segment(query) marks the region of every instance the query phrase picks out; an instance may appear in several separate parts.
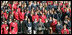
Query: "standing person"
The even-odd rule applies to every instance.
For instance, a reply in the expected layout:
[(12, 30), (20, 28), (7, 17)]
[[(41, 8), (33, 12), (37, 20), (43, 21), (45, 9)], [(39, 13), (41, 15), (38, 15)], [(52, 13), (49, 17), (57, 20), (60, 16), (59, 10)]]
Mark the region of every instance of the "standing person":
[[(44, 23), (41, 21), (43, 19), (40, 19), (37, 27), (38, 31), (42, 31), (39, 33), (42, 34), (43, 34)], [(41, 33), (41, 32), (42, 32), (42, 33)]]
[[(1, 30), (1, 34), (9, 34), (8, 33), (8, 28), (7, 21), (5, 21), (4, 24), (1, 25), (1, 29), (4, 29), (2, 30)], [(3, 32), (4, 33), (2, 33), (2, 32)]]
[(18, 20), (19, 20), (19, 16), (18, 9), (14, 14), (15, 19)]
[(44, 24), (45, 28), (45, 30), (44, 34), (49, 34), (49, 30), (50, 24), (48, 20), (49, 19), (46, 19)]
[(22, 32), (25, 34), (27, 34), (27, 26), (26, 26), (28, 21), (27, 20), (28, 17), (26, 15), (25, 18), (23, 22), (22, 23), (22, 30), (23, 28)]
[(37, 32), (37, 27), (38, 23), (36, 18), (34, 22), (33, 21), (33, 26), (34, 30), (33, 28), (33, 33), (36, 34)]
[(32, 34), (32, 21), (31, 23), (29, 18), (28, 21), (28, 25), (27, 23), (28, 30), (28, 34)]
[[(14, 21), (10, 23), (10, 30), (9, 34), (17, 34), (18, 32), (18, 25), (15, 21), (15, 18)], [(12, 28), (14, 29), (11, 29)]]
[(61, 29), (63, 29), (63, 28), (62, 24), (58, 21), (58, 22), (56, 26), (56, 30), (59, 35), (61, 33)]
[(45, 14), (43, 13), (41, 17), (42, 20), (41, 20), (44, 24), (45, 22), (46, 17), (47, 18)]
[(53, 32), (57, 32), (55, 31), (56, 29), (57, 20), (54, 18), (53, 19), (53, 22), (51, 24)]
[(21, 22), (22, 20), (23, 22), (24, 18), (25, 12), (24, 14), (23, 10), (24, 12), (23, 8), (22, 10), (19, 14), (20, 18), (19, 16)]
[(38, 23), (39, 19), (39, 15), (38, 17), (37, 12), (35, 12), (35, 14), (32, 18), (33, 22), (36, 18)]
[(7, 21), (8, 17), (7, 10), (5, 10), (4, 15), (4, 16)]
[(65, 27), (67, 26), (65, 24), (62, 30), (61, 29), (61, 34), (69, 34), (69, 30)]

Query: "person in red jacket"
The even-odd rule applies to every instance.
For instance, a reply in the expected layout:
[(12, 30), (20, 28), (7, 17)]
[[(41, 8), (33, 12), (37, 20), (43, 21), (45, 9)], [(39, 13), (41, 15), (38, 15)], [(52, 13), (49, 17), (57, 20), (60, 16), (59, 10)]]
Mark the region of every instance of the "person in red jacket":
[(13, 1), (13, 9), (17, 9), (17, 5), (15, 1)]
[(18, 20), (19, 20), (19, 13), (16, 11), (14, 14), (15, 19)]
[(48, 5), (53, 5), (53, 1), (47, 1)]
[(8, 14), (6, 13), (7, 11), (7, 9), (4, 13), (5, 20), (6, 19), (8, 19)]
[[(5, 23), (1, 25), (1, 34), (9, 34), (8, 33), (8, 28), (7, 21), (5, 21)], [(2, 29), (3, 29), (3, 30), (2, 31)], [(2, 33), (2, 32), (3, 32), (4, 33)]]
[(63, 7), (61, 9), (64, 14), (65, 12), (66, 7), (67, 8), (64, 4)]
[(17, 8), (18, 12), (19, 14), (21, 10), (20, 6)]
[[(15, 21), (15, 18), (14, 21), (10, 23), (10, 32), (8, 33), (13, 34), (17, 34), (18, 30), (18, 25)], [(11, 29), (12, 28), (14, 29)]]
[(45, 23), (46, 15), (44, 15), (44, 12), (40, 18), (43, 20), (40, 20), (44, 23)]
[(61, 34), (69, 34), (69, 30), (65, 27), (67, 26), (65, 24), (64, 27), (61, 31)]
[(53, 22), (51, 24), (53, 32), (57, 32), (55, 31), (56, 29), (57, 20), (54, 18), (53, 19)]
[(23, 9), (19, 14), (20, 21), (23, 21), (24, 19), (25, 12), (24, 14)]
[(36, 14), (32, 16), (32, 20), (33, 22), (36, 18), (38, 23), (39, 19), (39, 15), (38, 17), (37, 12), (34, 13)]

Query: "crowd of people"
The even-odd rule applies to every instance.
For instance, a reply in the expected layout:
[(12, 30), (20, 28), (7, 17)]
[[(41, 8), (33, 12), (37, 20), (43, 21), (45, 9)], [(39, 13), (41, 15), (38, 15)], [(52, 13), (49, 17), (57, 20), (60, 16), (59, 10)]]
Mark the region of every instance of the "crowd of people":
[(1, 34), (71, 34), (71, 1), (1, 1)]

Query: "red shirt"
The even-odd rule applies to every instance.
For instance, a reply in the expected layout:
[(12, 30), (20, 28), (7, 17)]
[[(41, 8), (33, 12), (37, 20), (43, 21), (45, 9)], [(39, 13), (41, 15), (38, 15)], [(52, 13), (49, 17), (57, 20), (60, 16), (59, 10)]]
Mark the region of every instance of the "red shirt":
[(60, 3), (60, 6), (64, 5), (62, 4), (64, 3)]
[(41, 20), (44, 24), (45, 23), (46, 15), (42, 16), (41, 15)]
[(10, 10), (12, 8), (11, 4), (9, 4)]
[(2, 33), (3, 31), (1, 29), (1, 34), (8, 34), (8, 30), (6, 30), (6, 26), (9, 26), (6, 24), (4, 24), (0, 26), (2, 27), (0, 28), (4, 29), (4, 33)]
[(64, 6), (64, 8), (63, 7), (61, 8), (62, 12), (64, 12), (65, 14), (65, 9), (63, 9), (66, 8), (66, 6)]
[(18, 20), (19, 20), (19, 17), (18, 12), (15, 12), (14, 15), (15, 19)]
[(51, 24), (53, 32), (57, 32), (55, 31), (56, 29), (57, 20), (54, 20), (53, 24), (52, 22)]
[(19, 17), (22, 22), (24, 19), (24, 17), (25, 13), (23, 12), (24, 13), (20, 12), (19, 15), (21, 17)]
[(5, 19), (9, 18), (8, 17), (6, 11), (4, 14)]
[[(50, 5), (53, 5), (53, 1), (47, 1), (47, 3), (51, 3)], [(48, 5), (49, 5), (49, 4)]]
[(66, 30), (62, 29), (61, 32), (61, 34), (66, 34), (64, 33), (69, 34), (69, 30), (67, 28)]
[(10, 24), (10, 33), (12, 31), (11, 27), (14, 27), (14, 31), (17, 32), (18, 32), (18, 25), (15, 21), (14, 24), (12, 21)]
[(37, 15), (33, 15), (32, 18), (32, 20), (33, 22), (36, 18), (38, 23), (39, 19), (39, 16)]
[(17, 5), (15, 4), (13, 4), (13, 9), (17, 9)]
[(35, 18), (33, 14), (32, 19), (33, 23)]
[(19, 14), (21, 10), (20, 8), (17, 9), (18, 11)]
[(69, 3), (65, 3), (65, 6), (69, 5), (67, 4)]

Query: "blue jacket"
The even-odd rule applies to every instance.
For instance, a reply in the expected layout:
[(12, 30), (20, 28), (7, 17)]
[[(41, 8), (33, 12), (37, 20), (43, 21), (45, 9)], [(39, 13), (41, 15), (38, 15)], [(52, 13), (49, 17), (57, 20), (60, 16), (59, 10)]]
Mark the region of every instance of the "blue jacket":
[(61, 25), (56, 25), (56, 29), (58, 33), (59, 31), (60, 33), (61, 29), (63, 29), (63, 26)]

